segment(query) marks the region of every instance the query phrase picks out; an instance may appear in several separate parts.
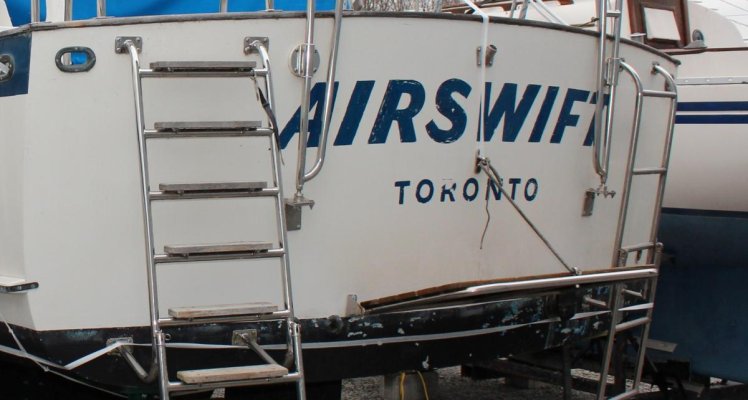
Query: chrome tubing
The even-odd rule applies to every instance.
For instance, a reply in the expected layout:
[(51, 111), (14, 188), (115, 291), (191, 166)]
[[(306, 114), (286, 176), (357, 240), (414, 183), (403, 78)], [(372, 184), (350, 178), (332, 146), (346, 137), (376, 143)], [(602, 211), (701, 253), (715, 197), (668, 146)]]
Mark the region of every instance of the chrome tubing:
[(30, 20), (32, 23), (36, 23), (41, 21), (40, 12), (40, 1), (38, 0), (31, 0), (30, 11)]
[[(677, 87), (674, 79), (670, 73), (657, 63), (653, 65), (652, 73), (662, 75), (666, 81), (666, 90), (675, 94), (671, 97), (671, 101), (669, 117), (666, 140), (663, 152), (661, 168), (665, 170), (669, 167), (669, 163), (674, 133), (674, 128), (677, 105)], [(659, 186), (655, 201), (655, 209), (652, 221), (652, 227), (650, 235), (650, 241), (655, 243), (660, 222), (661, 208), (664, 196), (667, 174), (663, 173), (659, 175)]]
[(306, 166), (306, 156), (307, 144), (309, 133), (309, 118), (310, 98), (313, 70), (314, 40), (314, 25), (316, 8), (314, 0), (308, 0), (306, 14), (306, 35), (305, 42), (302, 46), (303, 50), (302, 76), (304, 81), (302, 89), (300, 109), (300, 121), (298, 141), (298, 155), (296, 181), (296, 193), (295, 198), (303, 197), (302, 192), (304, 183)]
[(598, 49), (597, 72), (596, 76), (597, 82), (595, 111), (594, 116), (595, 120), (593, 146), (593, 162), (596, 172), (600, 177), (603, 186), (607, 181), (607, 175), (608, 171), (607, 160), (603, 161), (603, 111), (605, 103), (605, 97), (607, 42), (607, 24), (608, 0), (598, 0), (597, 5), (597, 12), (599, 32), (598, 31), (599, 40)]
[(610, 304), (610, 323), (608, 333), (603, 350), (603, 361), (598, 382), (598, 388), (596, 396), (596, 400), (605, 400), (605, 394), (607, 387), (607, 380), (610, 367), (610, 362), (614, 349), (616, 328), (622, 315), (619, 305), (623, 302), (621, 290), (621, 284), (620, 282), (613, 285), (610, 292), (608, 304)]
[(289, 332), (291, 335), (291, 340), (293, 348), (294, 360), (296, 370), (296, 374), (302, 379), (297, 380), (296, 384), (297, 390), (297, 400), (306, 400), (306, 391), (304, 379), (304, 374), (302, 371), (303, 361), (301, 335), (300, 326), (299, 322), (289, 320), (288, 325)]
[(517, 10), (517, 1), (519, 0), (512, 0), (511, 3), (510, 9), (510, 13), (509, 18), (512, 19), (514, 18), (515, 11)]
[(130, 348), (124, 347), (120, 349), (120, 353), (124, 358), (127, 363), (139, 378), (144, 382), (148, 383), (153, 382), (158, 374), (158, 368), (154, 368), (157, 364), (157, 360), (155, 357), (153, 358), (150, 370), (146, 372), (140, 364), (135, 358)]
[[(148, 197), (149, 189), (147, 184), (149, 173), (147, 151), (144, 134), (145, 128), (141, 77), (140, 72), (140, 62), (136, 45), (132, 40), (127, 40), (124, 44), (131, 57), (133, 88), (136, 116), (136, 125), (140, 158), (140, 165), (144, 232), (145, 238), (145, 254), (147, 262), (147, 275), (151, 332), (152, 340), (152, 351), (154, 359), (147, 377), (153, 380), (160, 372), (161, 361), (166, 361), (160, 357), (165, 353), (163, 335), (159, 327), (159, 310), (156, 286), (154, 240), (149, 198)], [(161, 394), (168, 394), (168, 376), (162, 377), (160, 383)]]
[(629, 146), (624, 183), (622, 189), (622, 197), (621, 206), (619, 213), (618, 223), (614, 245), (614, 251), (612, 265), (614, 267), (618, 266), (619, 260), (619, 250), (622, 246), (623, 235), (625, 228), (629, 202), (630, 198), (630, 192), (633, 176), (633, 167), (635, 164), (640, 129), (642, 110), (643, 96), (643, 86), (639, 74), (627, 63), (621, 61), (620, 65), (631, 77), (635, 84), (636, 90), (636, 99), (634, 111), (634, 119)]
[(67, 21), (72, 21), (73, 19), (73, 0), (65, 0), (64, 9), (64, 20)]
[(656, 268), (644, 268), (643, 269), (617, 270), (612, 271), (578, 275), (572, 275), (557, 277), (522, 280), (493, 283), (470, 287), (459, 291), (414, 299), (392, 304), (377, 306), (366, 309), (366, 313), (394, 311), (407, 307), (429, 306), (438, 303), (473, 298), (477, 296), (491, 295), (529, 290), (552, 289), (567, 286), (590, 284), (608, 282), (616, 282), (636, 279), (653, 278), (659, 274)]
[[(291, 290), (287, 289), (291, 287), (291, 279), (290, 260), (288, 250), (288, 245), (286, 228), (286, 222), (285, 205), (283, 199), (276, 195), (275, 209), (276, 213), (276, 221), (278, 228), (277, 237), (279, 244), (284, 250), (280, 258), (281, 264), (281, 271), (282, 287), (284, 303), (284, 310), (288, 311), (291, 317), (294, 317), (293, 302), (293, 295)], [(271, 152), (271, 163), (273, 167), (273, 180), (276, 187), (282, 188), (282, 173), (281, 175), (280, 149), (275, 138), (270, 138)]]
[(321, 130), (321, 134), (318, 146), (316, 161), (314, 165), (304, 176), (304, 180), (302, 184), (311, 180), (318, 175), (324, 164), (332, 114), (334, 104), (335, 86), (335, 79), (337, 63), (340, 36), (342, 21), (343, 0), (336, 0), (336, 5), (334, 19), (333, 36), (331, 40), (331, 50), (328, 65), (325, 99), (324, 100), (323, 118)]
[(275, 110), (274, 105), (274, 96), (271, 72), (271, 66), (269, 54), (267, 49), (261, 41), (257, 40), (249, 45), (256, 48), (259, 53), (263, 63), (263, 68), (260, 70), (255, 70), (256, 75), (263, 75), (264, 73), (265, 86), (267, 94), (267, 98), (268, 104), (271, 110)]
[[(619, 77), (621, 59), (619, 58), (620, 50), (621, 24), (622, 20), (621, 15), (622, 5), (621, 0), (616, 0), (614, 13), (617, 15), (613, 29), (614, 40), (609, 64), (605, 65), (607, 69), (607, 83), (610, 87), (609, 99), (607, 109), (606, 128), (604, 132), (603, 144), (605, 152), (604, 157), (604, 166), (607, 180), (607, 173), (609, 169), (613, 128), (614, 116), (616, 105), (616, 95)], [(604, 97), (602, 103), (605, 104)], [(607, 4), (607, 0), (603, 0)]]
[(220, 0), (219, 5), (219, 12), (222, 13), (227, 13), (228, 11), (228, 0)]
[[(637, 355), (637, 359), (636, 369), (637, 373), (634, 380), (633, 389), (638, 389), (641, 382), (641, 377), (645, 360), (646, 354), (647, 343), (649, 339), (649, 335), (651, 324), (645, 324), (641, 333), (641, 340)], [(652, 279), (649, 284), (648, 302), (654, 304), (656, 296), (657, 283), (657, 279)], [(662, 252), (663, 248), (662, 244), (658, 244), (655, 250), (653, 259), (656, 267), (659, 271)], [(646, 317), (651, 320), (653, 317), (653, 308), (649, 308), (646, 312)]]
[(106, 0), (97, 0), (97, 18), (105, 17), (107, 16), (106, 7)]

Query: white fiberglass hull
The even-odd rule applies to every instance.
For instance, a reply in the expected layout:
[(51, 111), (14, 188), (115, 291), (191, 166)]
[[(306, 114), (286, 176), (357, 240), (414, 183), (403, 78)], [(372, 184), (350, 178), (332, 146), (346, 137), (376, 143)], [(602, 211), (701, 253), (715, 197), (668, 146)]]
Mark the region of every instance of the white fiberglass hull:
[[(340, 53), (337, 96), (327, 163), (320, 177), (308, 184), (304, 194), (317, 202), (313, 210), (305, 210), (302, 230), (288, 233), (296, 309), (300, 318), (344, 314), (347, 294), (369, 299), (455, 282), (531, 276), (565, 271), (506, 201), (489, 192), (485, 177), (474, 172), (476, 149), (491, 158), (517, 202), (569, 264), (584, 270), (610, 267), (621, 198), (598, 199), (592, 217), (581, 217), (583, 193), (598, 184), (588, 138), (593, 114), (595, 37), (573, 30), (556, 30), (534, 24), (491, 23), (489, 37), (499, 50), (495, 64), (487, 69), (489, 126), (482, 143), (477, 142), (480, 75), (474, 59), (482, 25), (476, 18), (362, 17), (346, 18)], [(246, 18), (120, 23), (103, 22), (32, 31), (28, 93), (0, 98), (0, 117), (5, 120), (1, 204), (5, 215), (1, 233), (0, 273), (40, 282), (40, 290), (0, 299), (3, 312), (10, 323), (38, 330), (144, 325), (149, 321), (135, 123), (129, 59), (113, 52), (115, 36), (143, 37), (142, 63), (169, 60), (247, 60), (242, 45), (245, 36), (269, 36), (278, 116), (284, 140), (293, 133), (301, 83), (285, 66), (305, 23), (298, 17)], [(271, 204), (228, 200), (220, 206), (199, 202), (155, 207), (156, 245), (234, 240), (270, 240), (274, 225)], [(268, 180), (269, 170), (264, 146), (237, 141), (201, 141), (156, 144), (151, 151), (152, 182), (196, 182), (216, 180)], [(230, 303), (250, 300), (278, 300), (277, 278), (272, 267), (228, 263), (214, 266), (165, 266), (159, 277), (162, 310), (176, 305)], [(262, 119), (251, 84), (235, 80), (146, 81), (146, 121)], [(634, 98), (633, 84), (622, 77), (608, 187), (620, 191), (628, 148)], [(635, 182), (624, 245), (646, 242), (650, 229), (656, 179)], [(638, 162), (642, 166), (658, 166), (664, 143), (667, 103), (654, 101), (646, 106)], [(89, 73), (61, 73), (52, 61), (60, 47), (87, 46), (96, 53), (96, 65)], [(654, 60), (673, 70), (671, 61), (644, 48), (623, 44), (625, 60), (641, 71), (649, 71)], [(294, 134), (284, 151), (286, 192), (292, 193), (297, 138)], [(663, 79), (642, 72), (645, 87), (662, 89)], [(481, 250), (487, 194), (491, 221)], [(329, 37), (330, 19), (318, 23), (318, 37)], [(328, 49), (320, 45), (323, 61)]]

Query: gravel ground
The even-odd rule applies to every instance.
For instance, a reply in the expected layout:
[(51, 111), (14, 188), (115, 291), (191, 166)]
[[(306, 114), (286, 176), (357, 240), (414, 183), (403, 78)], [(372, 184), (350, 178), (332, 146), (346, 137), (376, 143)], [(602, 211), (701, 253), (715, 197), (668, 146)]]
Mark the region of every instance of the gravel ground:
[[(530, 389), (516, 388), (505, 384), (504, 378), (498, 379), (474, 380), (461, 376), (459, 367), (443, 368), (437, 371), (439, 379), (437, 388), (429, 393), (430, 400), (548, 400), (562, 399), (562, 387), (533, 382)], [(343, 385), (342, 400), (384, 400), (382, 390), (383, 376), (344, 380)], [(574, 391), (573, 400), (590, 400), (595, 398), (592, 394)]]

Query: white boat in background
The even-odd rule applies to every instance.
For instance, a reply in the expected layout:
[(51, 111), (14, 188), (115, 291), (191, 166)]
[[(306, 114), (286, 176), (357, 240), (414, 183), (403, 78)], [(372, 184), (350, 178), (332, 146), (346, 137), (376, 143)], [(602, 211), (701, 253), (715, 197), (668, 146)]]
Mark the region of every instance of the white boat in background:
[[(0, 351), (9, 362), (17, 359), (116, 394), (150, 392), (167, 399), (171, 393), (292, 382), (301, 400), (304, 388), (349, 377), (437, 367), (558, 346), (568, 342), (607, 335), (604, 368), (606, 372), (616, 333), (636, 327), (648, 331), (661, 248), (655, 239), (675, 113), (674, 58), (619, 35), (606, 39), (580, 28), (535, 21), (454, 14), (354, 12), (316, 15), (312, 1), (305, 12), (235, 10), (222, 1), (217, 13), (125, 17), (124, 4), (99, 2), (98, 19), (69, 20), (79, 13), (67, 2), (47, 1), (47, 22), (33, 22), (0, 32), (0, 117), (3, 121), (0, 223), (0, 312), (9, 332), (0, 333)], [(40, 20), (40, 6), (32, 1), (31, 21)], [(638, 383), (644, 352), (639, 353), (634, 381)]]
[[(681, 378), (709, 383), (705, 377), (715, 377), (748, 383), (747, 347), (743, 339), (748, 333), (748, 320), (743, 316), (748, 307), (740, 282), (745, 282), (748, 251), (743, 243), (748, 231), (748, 162), (742, 150), (748, 143), (748, 46), (746, 29), (748, 2), (737, 0), (728, 2), (729, 7), (717, 1), (690, 3), (691, 29), (703, 29), (703, 47), (670, 52), (682, 62), (679, 68), (679, 102), (671, 163), (671, 170), (666, 193), (659, 239), (665, 244), (665, 252), (652, 335), (669, 351), (656, 356), (688, 364), (690, 376)], [(699, 24), (695, 17), (703, 18), (704, 24)]]

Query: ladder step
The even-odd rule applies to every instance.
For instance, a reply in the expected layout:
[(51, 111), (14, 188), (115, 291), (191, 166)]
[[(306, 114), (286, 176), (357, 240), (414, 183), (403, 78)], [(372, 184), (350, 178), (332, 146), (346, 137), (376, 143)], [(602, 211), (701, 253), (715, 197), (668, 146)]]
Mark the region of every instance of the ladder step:
[(148, 139), (161, 138), (169, 139), (176, 138), (195, 138), (238, 137), (271, 137), (274, 133), (270, 127), (263, 126), (257, 121), (176, 121), (174, 122), (156, 122), (153, 129), (148, 129), (144, 130), (144, 137)]
[(257, 197), (265, 197), (276, 196), (280, 193), (278, 188), (267, 188), (263, 189), (253, 190), (211, 191), (153, 191), (149, 192), (149, 196), (150, 200), (181, 200), (204, 199), (217, 199), (234, 198)]
[(286, 309), (284, 310), (279, 310), (271, 313), (261, 314), (248, 314), (227, 316), (205, 317), (194, 319), (182, 319), (170, 317), (163, 318), (159, 318), (158, 322), (160, 327), (175, 326), (204, 325), (205, 324), (231, 324), (246, 323), (262, 321), (277, 321), (287, 319), (291, 316), (290, 311)]
[(178, 132), (187, 131), (212, 131), (235, 130), (253, 130), (258, 128), (262, 125), (260, 121), (168, 121), (164, 122), (157, 122), (153, 124), (156, 131), (174, 131)]
[(150, 66), (153, 71), (164, 72), (251, 72), (256, 67), (256, 63), (251, 61), (247, 62), (215, 61), (161, 61), (151, 63)]
[(263, 386), (271, 384), (293, 383), (303, 381), (303, 374), (298, 372), (293, 372), (283, 376), (274, 378), (237, 380), (227, 381), (222, 381), (210, 383), (205, 383), (189, 384), (179, 381), (168, 383), (168, 390), (171, 392), (188, 392), (203, 391), (211, 389), (223, 389), (231, 387)]
[(272, 243), (268, 242), (234, 242), (232, 243), (213, 244), (203, 245), (168, 245), (164, 247), (165, 254), (173, 256), (175, 255), (182, 256), (199, 255), (221, 253), (259, 252), (272, 249)]
[(230, 381), (280, 378), (288, 374), (288, 370), (282, 366), (274, 364), (260, 365), (222, 368), (198, 370), (178, 371), (177, 378), (183, 382), (189, 384), (196, 384)]
[(248, 251), (233, 251), (209, 252), (191, 253), (187, 254), (175, 252), (174, 254), (158, 254), (154, 256), (154, 263), (177, 263), (194, 262), (217, 261), (257, 259), (261, 259), (282, 257), (285, 253), (285, 249), (281, 248), (268, 249), (270, 250), (258, 251), (254, 250)]
[(253, 315), (269, 314), (278, 311), (278, 306), (267, 302), (256, 302), (254, 303), (232, 304), (222, 305), (183, 307), (172, 308), (168, 310), (170, 316), (176, 319), (189, 319), (232, 316)]
[(633, 170), (632, 173), (635, 175), (654, 175), (652, 174), (660, 175), (664, 174), (667, 172), (667, 168), (657, 167), (653, 168), (638, 168)]
[(168, 193), (213, 192), (252, 191), (264, 189), (268, 187), (267, 182), (214, 182), (210, 183), (165, 183), (159, 184), (160, 191)]
[(649, 242), (645, 242), (647, 243), (643, 243), (627, 246), (623, 246), (620, 248), (620, 252), (627, 253), (628, 253), (647, 250), (652, 250), (656, 248), (657, 244), (658, 243)]
[(633, 389), (625, 392), (608, 398), (608, 400), (624, 400), (632, 398), (640, 394), (640, 391), (637, 387)]
[(617, 333), (630, 329), (647, 324), (651, 321), (649, 317), (642, 317), (636, 319), (618, 324), (615, 327), (615, 333)]
[(666, 91), (648, 90), (643, 90), (642, 93), (643, 96), (652, 97), (672, 98), (673, 99), (677, 97), (677, 93), (675, 92)]
[(270, 136), (274, 133), (270, 128), (261, 126), (261, 122), (257, 121), (169, 121), (165, 122), (156, 122), (153, 129), (148, 129), (144, 131), (145, 138), (182, 138), (215, 137)]

